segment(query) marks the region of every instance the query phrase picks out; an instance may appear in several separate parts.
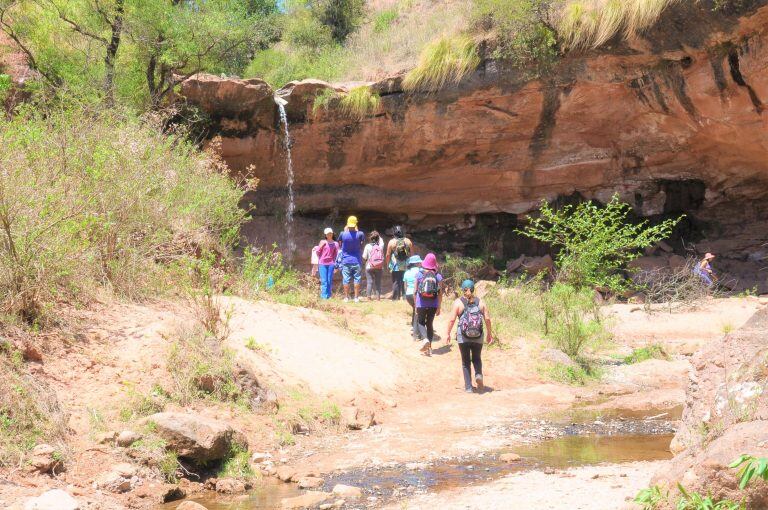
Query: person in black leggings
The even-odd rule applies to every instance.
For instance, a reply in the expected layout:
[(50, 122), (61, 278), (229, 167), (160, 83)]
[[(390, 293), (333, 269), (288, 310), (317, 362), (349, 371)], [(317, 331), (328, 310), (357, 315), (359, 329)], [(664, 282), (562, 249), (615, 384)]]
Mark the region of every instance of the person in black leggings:
[[(463, 296), (455, 300), (450, 313), (447, 331), (447, 342), (451, 342), (451, 335), (454, 323), (459, 319), (456, 336), (461, 355), (465, 390), (468, 394), (473, 392), (471, 373), (472, 365), (474, 369), (478, 394), (482, 392), (484, 388), (483, 372), (481, 355), (484, 335), (488, 344), (493, 342), (490, 314), (484, 302), (474, 295), (475, 286), (473, 280), (465, 280), (461, 286)], [(483, 322), (485, 326), (485, 331), (483, 331)]]

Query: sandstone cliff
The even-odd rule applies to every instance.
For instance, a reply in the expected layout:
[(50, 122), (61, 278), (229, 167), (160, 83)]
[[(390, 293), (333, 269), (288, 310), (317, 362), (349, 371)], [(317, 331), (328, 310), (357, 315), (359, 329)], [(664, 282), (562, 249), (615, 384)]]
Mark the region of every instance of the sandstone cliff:
[[(649, 217), (685, 213), (688, 217), (676, 234), (678, 252), (696, 242), (696, 250), (723, 253), (719, 268), (743, 276), (755, 273), (768, 251), (763, 245), (768, 239), (768, 135), (764, 101), (768, 101), (768, 7), (755, 8), (740, 18), (714, 15), (702, 2), (686, 2), (669, 11), (662, 22), (641, 40), (616, 44), (598, 53), (569, 56), (534, 81), (500, 61), (488, 60), (462, 84), (429, 94), (404, 94), (398, 77), (371, 84), (382, 96), (381, 110), (362, 120), (347, 119), (332, 110), (314, 116), (311, 105), (317, 92), (332, 85), (312, 80), (289, 84), (277, 93), (286, 99), (293, 140), (298, 215), (334, 219), (355, 212), (367, 226), (384, 227), (401, 220), (413, 229), (432, 233), (429, 242), (445, 249), (459, 240), (471, 251), (483, 245), (501, 259), (538, 249), (515, 236), (510, 229), (542, 200), (592, 198), (605, 201), (615, 192), (634, 206), (638, 215)], [(284, 210), (286, 176), (280, 131), (271, 89), (262, 81), (196, 76), (183, 83), (181, 94), (210, 115), (209, 135), (221, 135), (224, 156), (236, 172), (253, 163), (261, 182), (258, 193), (251, 198), (261, 215)], [(768, 291), (764, 274), (758, 283)], [(343, 91), (348, 84), (333, 85)]]

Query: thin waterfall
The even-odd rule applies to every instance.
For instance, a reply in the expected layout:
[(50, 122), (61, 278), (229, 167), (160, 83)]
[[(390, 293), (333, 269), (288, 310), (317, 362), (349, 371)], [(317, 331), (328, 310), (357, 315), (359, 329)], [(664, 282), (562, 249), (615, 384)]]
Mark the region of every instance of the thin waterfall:
[(278, 107), (280, 116), (280, 121), (284, 129), (284, 136), (283, 145), (285, 150), (286, 158), (287, 192), (288, 198), (286, 210), (285, 222), (287, 239), (288, 255), (289, 261), (293, 262), (296, 246), (293, 231), (293, 226), (295, 206), (295, 201), (293, 187), (294, 177), (291, 148), (292, 142), (290, 135), (287, 114), (285, 108), (286, 100), (276, 96), (275, 101)]

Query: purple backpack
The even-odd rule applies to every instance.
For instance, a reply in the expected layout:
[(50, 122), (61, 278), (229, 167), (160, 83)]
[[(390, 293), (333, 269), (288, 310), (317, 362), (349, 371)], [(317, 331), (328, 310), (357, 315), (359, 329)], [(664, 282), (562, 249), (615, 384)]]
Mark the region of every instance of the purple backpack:
[(476, 299), (471, 305), (466, 298), (461, 298), (461, 300), (464, 305), (464, 310), (459, 320), (459, 329), (463, 337), (469, 339), (477, 339), (482, 337), (483, 333), (483, 313), (480, 307), (480, 300)]

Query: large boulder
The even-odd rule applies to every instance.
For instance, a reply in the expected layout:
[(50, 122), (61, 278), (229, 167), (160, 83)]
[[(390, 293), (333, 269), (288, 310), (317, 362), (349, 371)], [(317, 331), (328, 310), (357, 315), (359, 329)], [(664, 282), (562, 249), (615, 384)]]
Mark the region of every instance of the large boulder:
[(681, 425), (672, 442), (671, 450), (678, 455), (655, 475), (652, 483), (668, 487), (671, 494), (677, 494), (676, 484), (680, 483), (688, 490), (710, 495), (715, 499), (745, 500), (748, 508), (768, 508), (768, 484), (756, 479), (743, 491), (738, 490), (737, 471), (727, 466), (743, 453), (759, 457), (768, 457), (768, 400), (761, 397), (768, 381), (768, 349), (766, 342), (768, 327), (768, 308), (762, 308), (742, 327), (694, 355)]
[(155, 424), (156, 432), (167, 444), (167, 448), (177, 453), (178, 456), (198, 463), (220, 460), (226, 457), (234, 443), (245, 445), (247, 442), (243, 436), (226, 423), (196, 415), (171, 412), (164, 412), (149, 416), (146, 421)]
[(319, 95), (327, 91), (338, 94), (345, 92), (342, 88), (336, 87), (322, 80), (309, 79), (298, 81), (292, 81), (277, 91), (275, 95), (281, 98), (287, 102), (285, 106), (286, 112), (291, 121), (300, 121), (304, 120), (311, 114), (315, 99)]

